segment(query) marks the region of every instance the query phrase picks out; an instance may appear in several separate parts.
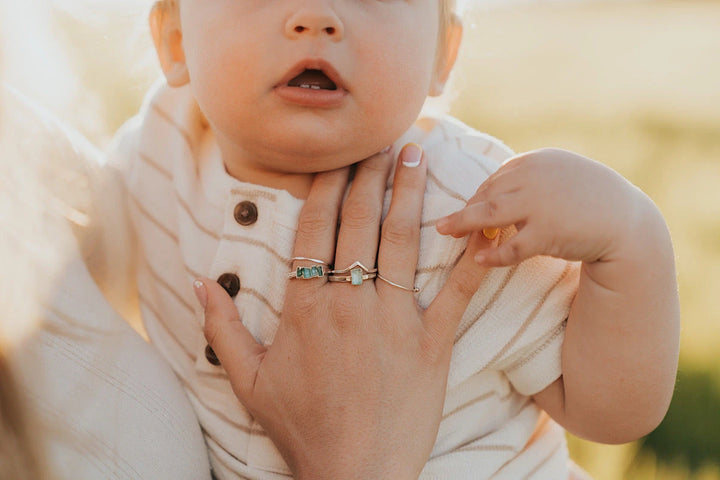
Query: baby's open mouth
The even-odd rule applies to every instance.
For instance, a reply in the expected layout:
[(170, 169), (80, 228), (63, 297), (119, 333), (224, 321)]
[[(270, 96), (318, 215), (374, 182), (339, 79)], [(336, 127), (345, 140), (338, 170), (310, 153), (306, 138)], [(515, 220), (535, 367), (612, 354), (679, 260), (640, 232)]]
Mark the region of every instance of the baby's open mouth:
[(337, 86), (322, 70), (310, 69), (306, 69), (300, 74), (290, 80), (287, 85), (291, 87), (296, 87), (319, 90), (321, 89), (328, 90), (337, 90)]

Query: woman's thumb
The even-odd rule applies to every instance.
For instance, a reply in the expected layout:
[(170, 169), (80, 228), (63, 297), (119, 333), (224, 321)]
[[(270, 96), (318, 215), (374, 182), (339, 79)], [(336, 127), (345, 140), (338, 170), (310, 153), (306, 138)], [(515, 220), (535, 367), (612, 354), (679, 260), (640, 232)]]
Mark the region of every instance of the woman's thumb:
[(195, 293), (205, 312), (204, 334), (206, 339), (226, 372), (236, 394), (243, 403), (247, 404), (251, 402), (252, 389), (265, 348), (257, 343), (254, 338), (241, 321), (238, 311), (229, 295), (218, 283), (206, 278), (200, 278), (195, 281), (193, 285)]

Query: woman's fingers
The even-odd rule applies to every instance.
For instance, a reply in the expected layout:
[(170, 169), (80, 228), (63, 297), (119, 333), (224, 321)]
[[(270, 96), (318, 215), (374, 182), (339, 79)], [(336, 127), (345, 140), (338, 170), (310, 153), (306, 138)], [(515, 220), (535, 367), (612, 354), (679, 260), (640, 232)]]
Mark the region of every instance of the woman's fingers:
[(421, 217), (426, 183), (427, 168), (422, 149), (417, 144), (409, 144), (404, 147), (399, 156), (394, 178), (392, 198), (387, 218), (383, 221), (378, 263), (379, 273), (387, 281), (376, 281), (377, 288), (397, 288), (398, 284), (408, 289), (413, 289), (418, 259)]
[(240, 320), (238, 310), (225, 290), (217, 283), (206, 278), (197, 279), (193, 287), (205, 311), (204, 335), (209, 345), (213, 350), (229, 377), (236, 395), (247, 406), (251, 405), (253, 388), (263, 354), (267, 349), (258, 344), (250, 333)]
[(374, 268), (376, 258), (384, 195), (392, 160), (391, 150), (378, 153), (358, 164), (354, 180), (347, 198), (343, 205), (335, 259), (335, 269), (344, 269), (354, 262), (359, 261), (369, 269)]
[[(301, 211), (299, 218), (293, 257), (316, 259), (330, 265), (333, 261), (338, 215), (348, 180), (349, 167), (316, 174), (308, 197)], [(325, 283), (314, 277), (310, 282), (305, 279), (291, 281), (291, 288), (315, 289)], [(297, 260), (293, 266), (315, 266), (316, 262), (305, 260)]]
[(489, 268), (478, 264), (475, 260), (476, 253), (498, 243), (497, 240), (489, 240), (477, 232), (471, 235), (466, 250), (458, 263), (453, 269), (446, 283), (425, 312), (424, 321), (427, 330), (436, 343), (445, 349), (451, 348), (453, 344), (458, 325), (472, 297), (477, 291)]

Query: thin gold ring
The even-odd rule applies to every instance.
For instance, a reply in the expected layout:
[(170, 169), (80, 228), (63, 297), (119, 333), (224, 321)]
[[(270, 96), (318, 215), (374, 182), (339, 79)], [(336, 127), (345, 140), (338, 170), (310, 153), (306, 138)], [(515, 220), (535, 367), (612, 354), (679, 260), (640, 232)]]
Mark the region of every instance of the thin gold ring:
[(351, 275), (331, 275), (327, 276), (329, 282), (341, 282), (350, 283), (355, 286), (362, 285), (363, 281), (366, 280), (373, 279), (377, 277), (377, 272), (372, 272), (366, 273), (361, 275), (362, 271), (358, 267), (355, 271), (351, 271)]
[(307, 261), (321, 265), (329, 265), (328, 263), (321, 260), (307, 257), (299, 256), (291, 258), (291, 261)]
[(378, 273), (377, 278), (384, 281), (389, 284), (393, 286), (410, 292), (415, 293), (419, 292), (420, 289), (416, 286), (414, 286), (411, 288), (401, 285), (391, 281), (388, 279), (382, 276)]
[(350, 272), (355, 269), (361, 269), (365, 273), (376, 273), (378, 268), (369, 269), (360, 262), (356, 261), (348, 267), (344, 269), (338, 270), (332, 270), (327, 273), (332, 274), (342, 274)]

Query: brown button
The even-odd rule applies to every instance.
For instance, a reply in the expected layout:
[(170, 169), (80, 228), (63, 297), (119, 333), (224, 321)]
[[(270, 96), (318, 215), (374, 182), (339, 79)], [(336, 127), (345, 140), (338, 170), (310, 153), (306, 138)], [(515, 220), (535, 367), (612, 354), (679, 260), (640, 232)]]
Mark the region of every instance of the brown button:
[(232, 273), (223, 273), (217, 280), (218, 284), (220, 284), (230, 296), (234, 298), (238, 293), (240, 289), (240, 281), (238, 276)]
[(221, 363), (215, 353), (211, 346), (208, 344), (205, 348), (205, 356), (208, 362), (213, 365), (217, 366), (221, 365)]
[(240, 225), (247, 226), (254, 224), (257, 220), (258, 216), (258, 211), (257, 207), (253, 202), (247, 201), (243, 201), (236, 205), (234, 212), (234, 218)]

